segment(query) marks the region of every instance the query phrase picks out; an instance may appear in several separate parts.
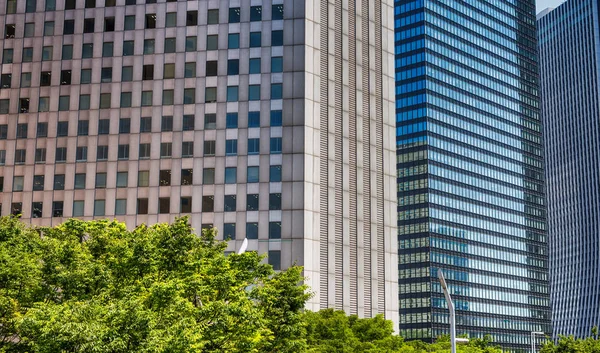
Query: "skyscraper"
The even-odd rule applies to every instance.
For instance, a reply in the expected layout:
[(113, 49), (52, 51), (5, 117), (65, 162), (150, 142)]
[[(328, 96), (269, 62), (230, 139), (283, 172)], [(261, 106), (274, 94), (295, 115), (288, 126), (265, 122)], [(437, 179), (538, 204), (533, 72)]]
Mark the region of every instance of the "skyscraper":
[(26, 221), (36, 224), (56, 224), (69, 217), (121, 219), (129, 226), (173, 220), (176, 215), (190, 215), (193, 227), (217, 226), (223, 238), (231, 238), (230, 251), (238, 248), (243, 238), (249, 238), (249, 249), (268, 254), (268, 260), (277, 270), (295, 264), (304, 265), (308, 283), (315, 294), (308, 308), (334, 307), (365, 316), (381, 313), (397, 321), (397, 260), (393, 91), (393, 4), (391, 0), (353, 1), (241, 0), (221, 1), (125, 0), (0, 0), (0, 27), (3, 31), (0, 100), (0, 214), (21, 213)]
[(543, 151), (539, 108), (535, 8), (534, 0), (497, 1), (493, 0), (408, 0), (396, 1), (395, 14), (398, 175), (400, 333), (408, 338), (432, 339), (449, 331), (447, 305), (437, 279), (437, 271), (441, 269), (447, 279), (457, 310), (457, 333), (477, 338), (488, 334), (506, 349), (529, 349), (531, 331), (550, 332), (550, 323)]
[(599, 111), (599, 79), (597, 54), (600, 49), (598, 1), (580, 0), (566, 2), (538, 19), (541, 84), (541, 106), (545, 137), (546, 173), (548, 201), (551, 297), (554, 335), (573, 335), (579, 337), (590, 336), (592, 327), (600, 324), (600, 254), (599, 233), (600, 229), (598, 183), (600, 172), (598, 168), (598, 158), (600, 154)]

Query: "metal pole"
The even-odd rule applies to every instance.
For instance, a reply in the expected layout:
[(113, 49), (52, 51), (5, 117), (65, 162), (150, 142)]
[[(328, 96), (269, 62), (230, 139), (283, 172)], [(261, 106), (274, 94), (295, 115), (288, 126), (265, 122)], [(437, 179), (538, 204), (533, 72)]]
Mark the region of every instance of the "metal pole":
[(450, 295), (448, 289), (446, 282), (441, 269), (438, 269), (438, 277), (448, 305), (450, 322), (450, 329), (451, 349), (451, 353), (456, 353), (456, 336), (455, 309)]

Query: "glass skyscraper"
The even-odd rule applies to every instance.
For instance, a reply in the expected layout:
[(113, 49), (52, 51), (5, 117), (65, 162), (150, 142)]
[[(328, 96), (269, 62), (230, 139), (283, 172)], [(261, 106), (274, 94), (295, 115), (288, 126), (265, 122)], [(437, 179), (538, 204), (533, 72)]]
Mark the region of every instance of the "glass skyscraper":
[(538, 19), (542, 116), (544, 124), (548, 201), (550, 260), (550, 279), (552, 290), (553, 333), (555, 337), (559, 335), (589, 336), (593, 326), (600, 324), (600, 246), (599, 239), (600, 221), (599, 217), (600, 207), (598, 158), (600, 154), (598, 58), (597, 53), (600, 48), (598, 0), (568, 1)]
[(432, 339), (449, 332), (448, 309), (436, 275), (441, 268), (447, 280), (457, 309), (457, 334), (467, 334), (472, 338), (490, 334), (495, 342), (510, 350), (529, 350), (531, 331), (551, 332), (550, 324), (544, 162), (539, 106), (535, 5), (533, 0), (408, 0), (395, 2), (396, 92), (398, 187), (400, 334), (409, 339)]

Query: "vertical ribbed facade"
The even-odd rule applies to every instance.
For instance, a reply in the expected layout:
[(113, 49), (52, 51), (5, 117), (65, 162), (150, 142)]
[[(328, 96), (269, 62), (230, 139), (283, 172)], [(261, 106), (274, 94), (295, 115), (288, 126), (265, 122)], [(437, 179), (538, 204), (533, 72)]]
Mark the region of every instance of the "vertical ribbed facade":
[(396, 98), (398, 189), (400, 332), (405, 338), (430, 340), (449, 332), (447, 305), (437, 278), (438, 271), (443, 270), (456, 306), (457, 333), (480, 338), (488, 334), (506, 349), (529, 349), (531, 331), (551, 332), (550, 323), (543, 150), (539, 106), (535, 11), (534, 0), (501, 1), (497, 0), (401, 0), (395, 2)]
[(599, 193), (600, 173), (597, 162), (600, 155), (600, 115), (598, 61), (600, 52), (598, 2), (590, 0), (568, 1), (538, 19), (542, 106), (542, 116), (544, 124), (549, 227), (550, 271), (553, 335), (573, 335), (577, 337), (590, 337), (592, 327), (600, 325), (600, 197)]

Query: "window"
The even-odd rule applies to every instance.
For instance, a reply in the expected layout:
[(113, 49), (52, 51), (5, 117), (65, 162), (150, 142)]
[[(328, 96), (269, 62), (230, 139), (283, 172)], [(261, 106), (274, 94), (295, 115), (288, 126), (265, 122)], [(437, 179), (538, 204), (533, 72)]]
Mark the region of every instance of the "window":
[[(4, 150), (0, 150), (0, 165), (5, 165), (6, 161), (6, 151)], [(1, 187), (1, 182), (0, 185)], [(2, 191), (1, 189), (0, 191)]]
[(136, 0), (125, 0), (125, 5), (134, 5), (136, 4)]
[(259, 194), (251, 194), (247, 195), (247, 211), (258, 211), (259, 209)]
[(207, 35), (207, 45), (206, 43), (207, 48), (205, 49), (210, 50), (217, 50), (218, 48), (218, 35)]
[(248, 99), (251, 101), (256, 101), (260, 100), (260, 85), (249, 85), (248, 90)]
[(17, 0), (7, 0), (7, 6), (6, 13), (8, 14), (12, 14), (16, 13), (17, 4)]
[(143, 65), (142, 79), (145, 80), (153, 80), (154, 76), (154, 65)]
[(49, 71), (42, 71), (40, 75), (40, 86), (50, 86), (51, 82), (51, 72)]
[(239, 49), (239, 33), (230, 33), (228, 36), (228, 48), (231, 49)]
[(104, 31), (107, 32), (113, 32), (115, 29), (115, 18), (113, 17), (105, 17), (104, 22)]
[(272, 31), (271, 40), (271, 46), (282, 46), (283, 44), (283, 30), (274, 30)]
[(104, 135), (109, 134), (110, 122), (110, 120), (108, 119), (100, 119), (98, 122), (98, 134), (100, 135)]
[(272, 83), (271, 86), (271, 99), (282, 99), (282, 84), (280, 83)]
[(121, 144), (119, 145), (118, 146), (118, 159), (121, 160), (125, 160), (129, 159), (129, 148), (130, 148), (129, 144)]
[(15, 192), (23, 191), (24, 183), (24, 176), (14, 176), (13, 179), (13, 189), (11, 189)]
[(8, 126), (7, 124), (4, 124), (0, 125), (0, 139), (7, 139)]
[(138, 199), (137, 200), (137, 206), (136, 204), (137, 210), (137, 214), (148, 214), (148, 199), (146, 198), (140, 198)]
[(96, 0), (85, 0), (85, 8), (95, 8), (96, 6)]
[(281, 270), (281, 251), (279, 250), (269, 250), (268, 253), (268, 264), (272, 266), (273, 270), (277, 271)]
[(176, 27), (177, 25), (177, 13), (175, 12), (168, 12), (167, 14), (166, 12), (165, 23), (165, 27), (169, 28), (170, 27)]
[(62, 50), (62, 60), (71, 60), (73, 55), (73, 45), (63, 45)]
[(73, 212), (72, 216), (75, 217), (80, 217), (84, 215), (84, 201), (82, 200), (80, 201), (73, 201)]
[(229, 139), (231, 140), (226, 140), (226, 145), (225, 143), (226, 149), (226, 155), (237, 155), (237, 139)]
[(196, 63), (194, 62), (187, 62), (186, 64), (185, 62), (184, 73), (185, 78), (191, 78), (196, 77)]
[(54, 35), (55, 23), (54, 21), (46, 21), (44, 24), (44, 36), (50, 36)]
[[(22, 57), (22, 61), (25, 62), (32, 62), (33, 56), (33, 48), (31, 47), (25, 47), (27, 48), (23, 48)], [(10, 62), (4, 62), (7, 63), (12, 63), (12, 49), (6, 49), (10, 51)]]
[(105, 57), (112, 57), (113, 55), (113, 49), (114, 47), (113, 42), (105, 42), (103, 43), (102, 56)]
[(148, 143), (143, 143), (139, 145), (139, 158), (142, 159), (146, 159), (150, 158), (150, 144)]
[(208, 103), (216, 103), (217, 101), (217, 91), (216, 87), (206, 87), (205, 92), (205, 102)]
[(53, 201), (52, 206), (52, 217), (63, 217), (64, 204), (63, 201)]
[(56, 174), (58, 175), (54, 175), (54, 182), (53, 189), (56, 190), (64, 190), (65, 184), (65, 175), (63, 174)]
[(170, 211), (170, 198), (168, 197), (162, 197), (164, 198), (159, 198), (159, 213), (162, 214), (168, 214)]
[(19, 109), (21, 113), (25, 113), (29, 112), (30, 103), (30, 99), (28, 98), (21, 98), (19, 101)]
[(87, 120), (81, 120), (79, 121), (78, 122), (78, 133), (77, 131), (78, 136), (87, 136), (89, 132), (89, 121)]
[(224, 198), (224, 212), (235, 212), (236, 210), (236, 195), (225, 195)]
[(82, 46), (82, 58), (92, 58), (93, 56), (93, 43), (83, 43)]
[(11, 205), (11, 214), (15, 216), (21, 215), (22, 213), (22, 203), (20, 202), (13, 202)]
[(170, 186), (171, 184), (171, 171), (170, 169), (168, 170), (160, 170), (159, 173), (159, 186)]
[(167, 53), (175, 53), (176, 51), (176, 38), (165, 38), (164, 45), (164, 52)]
[(144, 42), (144, 54), (154, 54), (155, 48), (155, 40), (153, 39), (145, 39)]
[(237, 128), (238, 126), (238, 113), (233, 112), (231, 113), (227, 113), (226, 118), (226, 128)]
[(87, 161), (88, 154), (88, 150), (87, 146), (80, 146), (76, 148), (76, 161), (79, 162)]
[(257, 74), (261, 73), (261, 59), (259, 58), (252, 58), (250, 59), (249, 60), (249, 74)]
[(11, 86), (12, 74), (2, 74), (0, 77), (0, 84), (1, 88), (10, 88)]
[(151, 117), (141, 117), (140, 120), (140, 133), (147, 132), (151, 132), (152, 121)]
[(202, 212), (214, 212), (214, 196), (203, 196), (202, 199)]
[(63, 34), (65, 35), (74, 34), (75, 22), (74, 20), (64, 20), (63, 27)]
[(181, 197), (180, 202), (180, 213), (191, 213), (192, 211), (192, 198), (190, 197)]
[(125, 199), (116, 199), (115, 204), (115, 215), (124, 215), (126, 214), (126, 210), (127, 200)]
[(63, 85), (70, 85), (71, 83), (72, 75), (72, 71), (70, 70), (63, 70), (61, 71), (60, 84)]
[(111, 94), (109, 93), (101, 93), (100, 96), (100, 101), (99, 108), (102, 109), (106, 109), (111, 107)]
[(260, 139), (258, 138), (250, 138), (252, 139), (248, 139), (248, 155), (252, 155), (259, 154), (260, 152)]
[(44, 46), (42, 49), (42, 61), (50, 61), (52, 60), (53, 52), (53, 47), (51, 46)]
[(47, 137), (48, 127), (48, 123), (44, 122), (39, 122), (37, 125), (36, 133), (36, 137), (40, 137), (39, 138), (43, 137)]
[(170, 89), (166, 90), (163, 90), (162, 105), (173, 105), (174, 103), (174, 90)]
[(94, 31), (95, 23), (95, 19), (93, 18), (88, 18), (84, 19), (84, 25), (83, 29), (84, 33), (93, 33)]
[(249, 221), (246, 225), (246, 238), (249, 239), (258, 239), (258, 223), (250, 222)]
[(229, 167), (225, 168), (225, 184), (235, 184), (237, 181), (237, 167)]
[(16, 134), (16, 138), (19, 139), (26, 139), (27, 137), (28, 125), (27, 123), (23, 123), (21, 124), (17, 124)]
[(48, 11), (55, 11), (56, 9), (56, 0), (46, 0), (45, 6), (45, 10)]
[(194, 157), (193, 156), (194, 142), (192, 141), (185, 141), (183, 142), (182, 143), (182, 158)]
[(16, 149), (15, 152), (14, 163), (17, 164), (25, 164), (26, 160), (26, 150), (24, 149)]
[(165, 63), (163, 67), (163, 78), (168, 79), (174, 78), (175, 76), (175, 64), (173, 63)]
[(250, 183), (258, 183), (259, 181), (259, 167), (257, 166), (251, 166), (247, 167), (247, 182)]
[(90, 109), (90, 95), (80, 95), (79, 102), (79, 109), (82, 110), (86, 110)]
[(124, 19), (124, 30), (134, 30), (135, 28), (135, 15), (126, 15)]
[(127, 187), (128, 183), (128, 172), (124, 171), (126, 172), (117, 172), (116, 177), (116, 187), (119, 188), (123, 188)]
[(229, 11), (229, 17), (228, 22), (231, 23), (239, 23), (240, 21), (240, 8), (230, 8)]
[(273, 154), (278, 154), (282, 153), (282, 138), (278, 137), (276, 137), (270, 139), (270, 152)]
[(184, 115), (183, 118), (182, 123), (182, 127), (183, 131), (193, 131), (195, 127), (195, 116), (193, 115)]
[(21, 73), (21, 88), (31, 87), (31, 73), (29, 72), (25, 72)]
[(145, 28), (147, 29), (151, 29), (156, 28), (156, 14), (146, 14), (145, 19)]
[(161, 131), (164, 132), (173, 131), (173, 117), (171, 116), (162, 116), (161, 123)]
[(273, 165), (275, 166), (270, 166), (270, 182), (281, 182), (282, 180), (282, 166), (280, 165)]
[(181, 172), (181, 185), (193, 185), (193, 169), (182, 169)]
[(172, 155), (172, 143), (161, 143), (160, 148), (160, 157), (163, 158), (170, 158)]
[(239, 73), (239, 60), (237, 59), (231, 59), (229, 60), (228, 61), (228, 69), (227, 74), (230, 75), (238, 75)]
[(282, 126), (282, 111), (280, 110), (272, 110), (270, 116), (270, 125), (273, 126)]
[(256, 47), (261, 47), (262, 41), (262, 37), (261, 32), (251, 32), (250, 35), (250, 46), (251, 48)]
[(149, 186), (149, 171), (139, 171), (138, 174), (138, 187), (145, 187)]
[(131, 107), (132, 103), (132, 92), (123, 92), (121, 93), (120, 102), (120, 107), (125, 108)]
[(105, 214), (105, 200), (95, 200), (94, 203), (94, 216), (104, 216)]
[(129, 56), (134, 55), (134, 41), (132, 40), (128, 41), (124, 41), (123, 44), (123, 56)]
[(91, 83), (92, 70), (90, 69), (83, 69), (81, 70), (80, 79), (80, 83), (82, 84), (86, 84)]
[(123, 133), (124, 134), (130, 133), (131, 119), (127, 118), (123, 118), (119, 119), (119, 133)]
[(151, 106), (153, 102), (152, 103), (153, 97), (153, 92), (151, 91), (142, 91), (141, 101), (141, 105), (144, 106)]
[(261, 21), (262, 19), (262, 6), (252, 6), (250, 9), (250, 21), (254, 22), (255, 21)]
[(218, 61), (207, 61), (206, 64), (206, 76), (217, 76), (218, 74)]
[(271, 60), (271, 71), (272, 73), (276, 73), (283, 72), (283, 57), (272, 57)]
[(235, 230), (236, 228), (236, 224), (234, 223), (225, 223), (223, 227), (223, 231), (222, 232), (223, 236), (223, 240), (235, 240), (236, 238)]
[(188, 36), (186, 37), (185, 46), (185, 51), (188, 52), (192, 52), (197, 50), (197, 37), (195, 36)]
[(281, 210), (281, 194), (279, 193), (269, 194), (269, 210)]
[(45, 176), (43, 175), (34, 175), (33, 182), (33, 191), (40, 191), (44, 190), (44, 182)]
[(37, 0), (26, 0), (25, 3), (25, 12), (28, 13), (32, 13), (36, 11)]
[(66, 162), (67, 147), (57, 147), (55, 153), (55, 162)]
[(204, 121), (204, 128), (205, 130), (209, 130), (216, 129), (216, 114), (205, 114)]
[[(195, 88), (188, 88), (184, 89), (184, 104), (194, 104), (195, 102)], [(173, 92), (173, 90), (170, 91)]]
[[(3, 52), (3, 59), (2, 63), (5, 64), (9, 64), (13, 62), (13, 49), (4, 49)], [(23, 60), (25, 63), (25, 52), (26, 48), (24, 48), (23, 55)], [(32, 49), (30, 48), (28, 49), (31, 49), (31, 54), (30, 54), (32, 57)], [(28, 60), (31, 61), (31, 58)]]
[(57, 136), (60, 137), (67, 136), (68, 134), (68, 121), (59, 121), (57, 124)]
[(260, 112), (256, 111), (253, 111), (248, 113), (248, 126), (249, 128), (256, 127), (260, 127)]
[(104, 145), (100, 146), (97, 146), (97, 160), (99, 161), (108, 159), (108, 145)]
[(25, 23), (24, 28), (24, 37), (27, 38), (34, 37), (35, 33), (35, 23)]
[(215, 147), (216, 145), (215, 141), (206, 141), (205, 139), (204, 144), (204, 156), (214, 156), (215, 154)]
[(283, 9), (283, 4), (275, 4), (277, 5), (272, 5), (272, 20), (283, 20), (284, 16)]
[(133, 67), (131, 66), (125, 66), (123, 67), (122, 68), (122, 76), (121, 80), (124, 82), (129, 82), (133, 80)]
[(80, 173), (82, 174), (75, 174), (74, 179), (74, 189), (85, 189), (86, 181), (86, 174), (84, 173)]
[(230, 102), (234, 102), (238, 101), (239, 95), (239, 90), (238, 86), (228, 86), (227, 89), (227, 101)]
[(213, 168), (204, 168), (203, 171), (203, 184), (208, 185), (213, 185), (215, 181), (215, 169)]
[(97, 173), (96, 175), (95, 188), (106, 188), (106, 173)]
[(217, 9), (209, 9), (207, 13), (207, 23), (210, 24), (218, 24), (219, 22), (219, 10)]
[(198, 12), (196, 11), (187, 11), (186, 16), (186, 26), (196, 26), (198, 23)]

